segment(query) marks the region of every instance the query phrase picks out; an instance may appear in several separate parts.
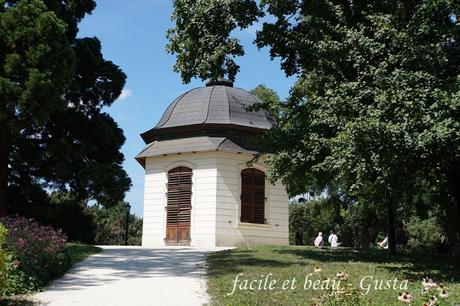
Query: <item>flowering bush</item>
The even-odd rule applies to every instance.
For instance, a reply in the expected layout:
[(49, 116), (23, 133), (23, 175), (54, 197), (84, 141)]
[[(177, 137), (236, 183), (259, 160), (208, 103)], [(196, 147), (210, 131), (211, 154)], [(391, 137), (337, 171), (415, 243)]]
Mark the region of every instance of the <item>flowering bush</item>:
[(422, 283), (422, 295), (425, 301), (424, 306), (447, 305), (447, 300), (449, 296), (448, 289), (443, 284), (439, 284), (435, 282), (430, 278), (423, 278)]
[(322, 295), (319, 298), (315, 299), (313, 305), (316, 306), (363, 306), (368, 304), (364, 297), (361, 293), (361, 291), (348, 281), (348, 275), (344, 272), (340, 272), (336, 274), (337, 286), (333, 286)]
[(8, 274), (6, 288), (3, 293), (5, 295), (26, 293), (32, 290), (36, 290), (44, 286), (53, 278), (60, 275), (70, 266), (70, 262), (64, 251), (64, 247), (67, 240), (66, 236), (60, 231), (55, 231), (51, 226), (44, 226), (33, 220), (22, 217), (6, 217), (0, 220), (0, 221), (8, 231), (6, 238), (6, 249), (9, 254), (7, 261), (7, 266)]
[(0, 297), (2, 296), (2, 292), (5, 287), (6, 287), (7, 271), (7, 254), (5, 248), (4, 250), (6, 235), (7, 235), (7, 231), (4, 226), (3, 227), (1, 223), (0, 225)]
[[(421, 300), (422, 299), (421, 305), (426, 306), (436, 306), (451, 305), (448, 300), (449, 295), (448, 288), (444, 287), (442, 284), (438, 284), (430, 278), (423, 278), (422, 283), (422, 289), (421, 296), (422, 294)], [(408, 292), (399, 293), (398, 300), (410, 304), (414, 302), (412, 294)]]

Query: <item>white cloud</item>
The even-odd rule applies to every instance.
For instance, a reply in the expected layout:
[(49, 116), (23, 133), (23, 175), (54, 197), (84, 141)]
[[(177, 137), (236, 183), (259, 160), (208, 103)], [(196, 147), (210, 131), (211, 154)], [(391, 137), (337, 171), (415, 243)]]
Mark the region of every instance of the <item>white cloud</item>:
[(121, 94), (120, 95), (118, 99), (120, 101), (125, 100), (131, 97), (132, 95), (132, 90), (128, 89), (123, 89)]

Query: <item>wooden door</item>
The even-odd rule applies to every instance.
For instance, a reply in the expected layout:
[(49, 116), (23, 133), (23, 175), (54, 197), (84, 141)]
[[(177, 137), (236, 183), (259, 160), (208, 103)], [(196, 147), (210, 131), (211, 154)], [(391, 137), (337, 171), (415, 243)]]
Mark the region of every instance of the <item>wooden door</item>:
[(165, 240), (167, 245), (190, 245), (191, 206), (192, 169), (185, 167), (178, 167), (168, 171), (167, 196), (167, 215), (166, 236)]

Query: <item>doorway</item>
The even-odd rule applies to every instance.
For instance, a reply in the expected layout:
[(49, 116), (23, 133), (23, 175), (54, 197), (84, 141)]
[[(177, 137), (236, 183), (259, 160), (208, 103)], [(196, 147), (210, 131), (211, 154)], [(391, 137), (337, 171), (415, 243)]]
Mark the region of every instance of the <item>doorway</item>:
[(190, 245), (191, 208), (192, 182), (192, 169), (180, 166), (173, 169), (168, 172), (167, 195), (167, 208), (166, 237), (165, 239), (166, 245)]

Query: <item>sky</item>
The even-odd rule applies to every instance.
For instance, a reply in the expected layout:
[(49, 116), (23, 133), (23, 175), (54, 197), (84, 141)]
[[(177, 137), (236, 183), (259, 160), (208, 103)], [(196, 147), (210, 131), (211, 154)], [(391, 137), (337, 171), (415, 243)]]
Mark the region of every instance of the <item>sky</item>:
[[(107, 111), (124, 131), (126, 142), (122, 148), (125, 159), (123, 166), (132, 180), (132, 186), (125, 199), (132, 207), (132, 212), (142, 217), (143, 211), (144, 169), (133, 159), (143, 148), (144, 144), (139, 134), (154, 127), (160, 119), (167, 106), (179, 95), (192, 88), (204, 86), (202, 80), (194, 80), (189, 84), (183, 84), (179, 74), (173, 71), (175, 56), (166, 53), (165, 48), (167, 43), (166, 30), (174, 25), (170, 18), (172, 11), (172, 1), (166, 0), (98, 0), (96, 9), (80, 23), (79, 37), (96, 37), (101, 40), (104, 57), (119, 66), (127, 75), (127, 82), (121, 96)], [(267, 49), (258, 50), (252, 43), (255, 37), (255, 32), (262, 25), (256, 24), (236, 34), (245, 48), (245, 57), (236, 59), (241, 68), (236, 78), (235, 86), (249, 90), (260, 84), (264, 84), (278, 92), (281, 98), (286, 98), (293, 83), (293, 78), (287, 78), (280, 68), (279, 60), (271, 60)]]

